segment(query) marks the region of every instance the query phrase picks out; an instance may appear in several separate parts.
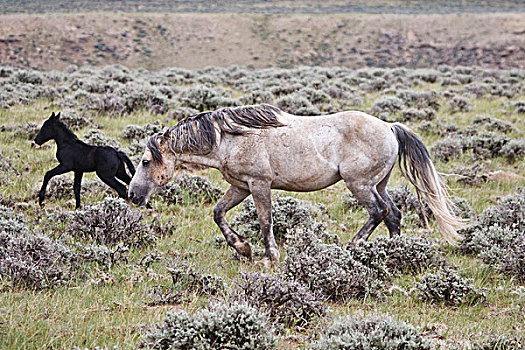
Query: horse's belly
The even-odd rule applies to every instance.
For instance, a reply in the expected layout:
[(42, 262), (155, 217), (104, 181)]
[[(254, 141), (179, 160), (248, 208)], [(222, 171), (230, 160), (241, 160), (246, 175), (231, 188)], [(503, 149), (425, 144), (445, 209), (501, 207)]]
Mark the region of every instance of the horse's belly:
[(293, 191), (313, 191), (322, 189), (332, 185), (342, 179), (341, 178), (336, 166), (323, 161), (313, 162), (303, 159), (295, 162), (290, 160), (287, 168), (281, 167), (273, 169), (272, 188)]

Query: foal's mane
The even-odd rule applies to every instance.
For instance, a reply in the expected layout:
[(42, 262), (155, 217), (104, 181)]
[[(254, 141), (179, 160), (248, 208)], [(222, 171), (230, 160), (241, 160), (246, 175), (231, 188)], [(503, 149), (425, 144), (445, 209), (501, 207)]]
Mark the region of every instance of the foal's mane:
[(59, 119), (55, 119), (55, 125), (60, 129), (69, 137), (74, 140), (78, 140), (78, 138), (73, 132), (63, 121)]
[(219, 109), (214, 111), (204, 112), (184, 119), (174, 126), (171, 127), (162, 133), (158, 133), (154, 135), (148, 140), (147, 147), (151, 151), (154, 162), (158, 163), (162, 162), (162, 156), (159, 147), (159, 138), (163, 137), (167, 138), (169, 147), (172, 152), (180, 154), (185, 152), (193, 154), (205, 155), (211, 152), (217, 143), (216, 128), (222, 133), (236, 134), (237, 135), (248, 133), (252, 129), (258, 129), (274, 127), (280, 127), (285, 125), (278, 119), (278, 115), (283, 112), (278, 108), (267, 104), (265, 104), (236, 107), (228, 107)]

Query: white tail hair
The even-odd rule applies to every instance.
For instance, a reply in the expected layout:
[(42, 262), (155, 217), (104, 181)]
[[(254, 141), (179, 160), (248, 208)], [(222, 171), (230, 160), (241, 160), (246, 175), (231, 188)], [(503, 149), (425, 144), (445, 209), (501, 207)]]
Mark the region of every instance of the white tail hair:
[(438, 226), (446, 241), (453, 245), (462, 237), (457, 232), (458, 229), (465, 228), (467, 224), (467, 220), (457, 217), (454, 213), (455, 204), (451, 201), (446, 184), (443, 181), (432, 162), (428, 151), (419, 136), (407, 127), (399, 123), (394, 123), (391, 127), (399, 143), (399, 165), (402, 173), (415, 187), (417, 192), (422, 194), (435, 217)]

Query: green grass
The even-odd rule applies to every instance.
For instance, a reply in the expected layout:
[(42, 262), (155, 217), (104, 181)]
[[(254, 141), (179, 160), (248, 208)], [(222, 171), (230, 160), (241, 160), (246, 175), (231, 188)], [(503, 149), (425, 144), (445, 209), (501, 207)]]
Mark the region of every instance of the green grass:
[[(231, 284), (240, 272), (257, 270), (252, 264), (231, 259), (231, 249), (212, 245), (213, 237), (221, 233), (212, 220), (212, 205), (197, 204), (186, 206), (172, 206), (154, 198), (153, 203), (161, 221), (176, 223), (176, 229), (173, 235), (161, 238), (155, 246), (130, 252), (128, 263), (105, 271), (93, 265), (86, 280), (73, 280), (67, 285), (45, 291), (7, 290), (0, 293), (0, 349), (45, 349), (118, 345), (122, 349), (134, 348), (148, 328), (159, 322), (168, 311), (186, 310), (195, 311), (201, 308), (208, 302), (206, 298), (198, 297), (179, 305), (149, 306), (148, 290), (157, 285), (172, 286), (171, 280), (163, 263), (156, 263), (146, 269), (139, 265), (140, 257), (156, 249), (169, 259), (181, 256), (188, 259), (204, 271), (224, 277)], [(523, 335), (525, 297), (511, 292), (521, 285), (512, 278), (499, 274), (476, 258), (460, 254), (453, 248), (441, 246), (444, 256), (473, 280), (476, 287), (486, 288), (487, 302), (479, 305), (454, 307), (424, 303), (401, 293), (386, 293), (383, 297), (329, 304), (334, 315), (384, 313), (430, 331), (438, 325), (443, 330), (442, 337), (452, 342), (462, 342), (471, 337), (491, 333), (503, 334), (518, 331)], [(31, 204), (20, 207), (30, 221), (43, 214), (36, 205), (36, 194), (45, 172), (58, 164), (54, 157), (55, 147), (52, 143), (40, 148), (32, 147), (30, 141), (13, 135), (8, 131), (0, 133), (0, 144), (3, 155), (8, 157), (21, 175), (2, 174), (1, 197)], [(343, 241), (350, 239), (367, 218), (363, 209), (347, 210), (341, 204), (341, 197), (347, 189), (340, 183), (331, 188), (311, 193), (283, 193), (302, 199), (325, 204), (334, 223), (328, 228), (338, 233)], [(485, 114), (514, 123), (516, 131), (509, 136), (524, 138), (525, 126), (521, 118), (501, 110), (504, 99), (479, 99), (471, 101), (473, 107), (471, 112), (451, 114), (444, 100), (436, 119), (443, 124), (454, 123), (461, 127), (469, 125), (476, 114)], [(450, 178), (449, 184), (455, 195), (466, 199), (478, 214), (499, 197), (510, 194), (525, 183), (519, 180), (507, 182), (488, 182), (479, 187), (464, 187)], [(50, 101), (40, 101), (31, 105), (19, 105), (7, 110), (0, 110), (0, 125), (13, 126), (31, 121), (40, 124), (55, 108)], [(106, 135), (117, 138), (123, 147), (130, 144), (119, 135), (128, 124), (143, 124), (164, 118), (143, 112), (138, 112), (125, 117), (93, 116)], [(484, 161), (490, 170), (506, 170), (525, 176), (525, 167), (522, 161), (509, 165), (503, 158)], [(302, 348), (307, 336), (290, 330), (281, 340), (281, 348)], [(468, 165), (471, 161), (469, 153), (452, 162), (435, 164), (440, 171), (448, 172), (459, 164)], [(217, 170), (209, 169), (196, 172), (224, 188), (228, 186)], [(47, 199), (47, 208), (73, 209), (72, 194), (70, 199), (59, 200)], [(400, 276), (391, 283), (408, 291), (419, 276)], [(396, 168), (390, 185), (406, 183)], [(370, 94), (365, 97), (364, 110), (368, 109), (378, 94)], [(422, 135), (427, 146), (431, 146), (439, 138), (429, 135)], [(103, 198), (88, 195), (83, 198), (83, 204), (97, 202)], [(373, 236), (388, 234), (382, 224)], [(239, 209), (235, 209), (227, 215), (230, 220)], [(77, 134), (82, 135), (88, 130), (80, 130)], [(434, 230), (433, 236), (440, 237)]]

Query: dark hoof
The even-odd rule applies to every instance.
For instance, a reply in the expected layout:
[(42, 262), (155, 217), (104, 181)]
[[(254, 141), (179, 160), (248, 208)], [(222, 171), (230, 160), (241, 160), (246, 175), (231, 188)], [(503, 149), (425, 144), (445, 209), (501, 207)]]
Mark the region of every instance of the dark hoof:
[(346, 249), (353, 249), (359, 246), (359, 241), (349, 241), (346, 246)]

